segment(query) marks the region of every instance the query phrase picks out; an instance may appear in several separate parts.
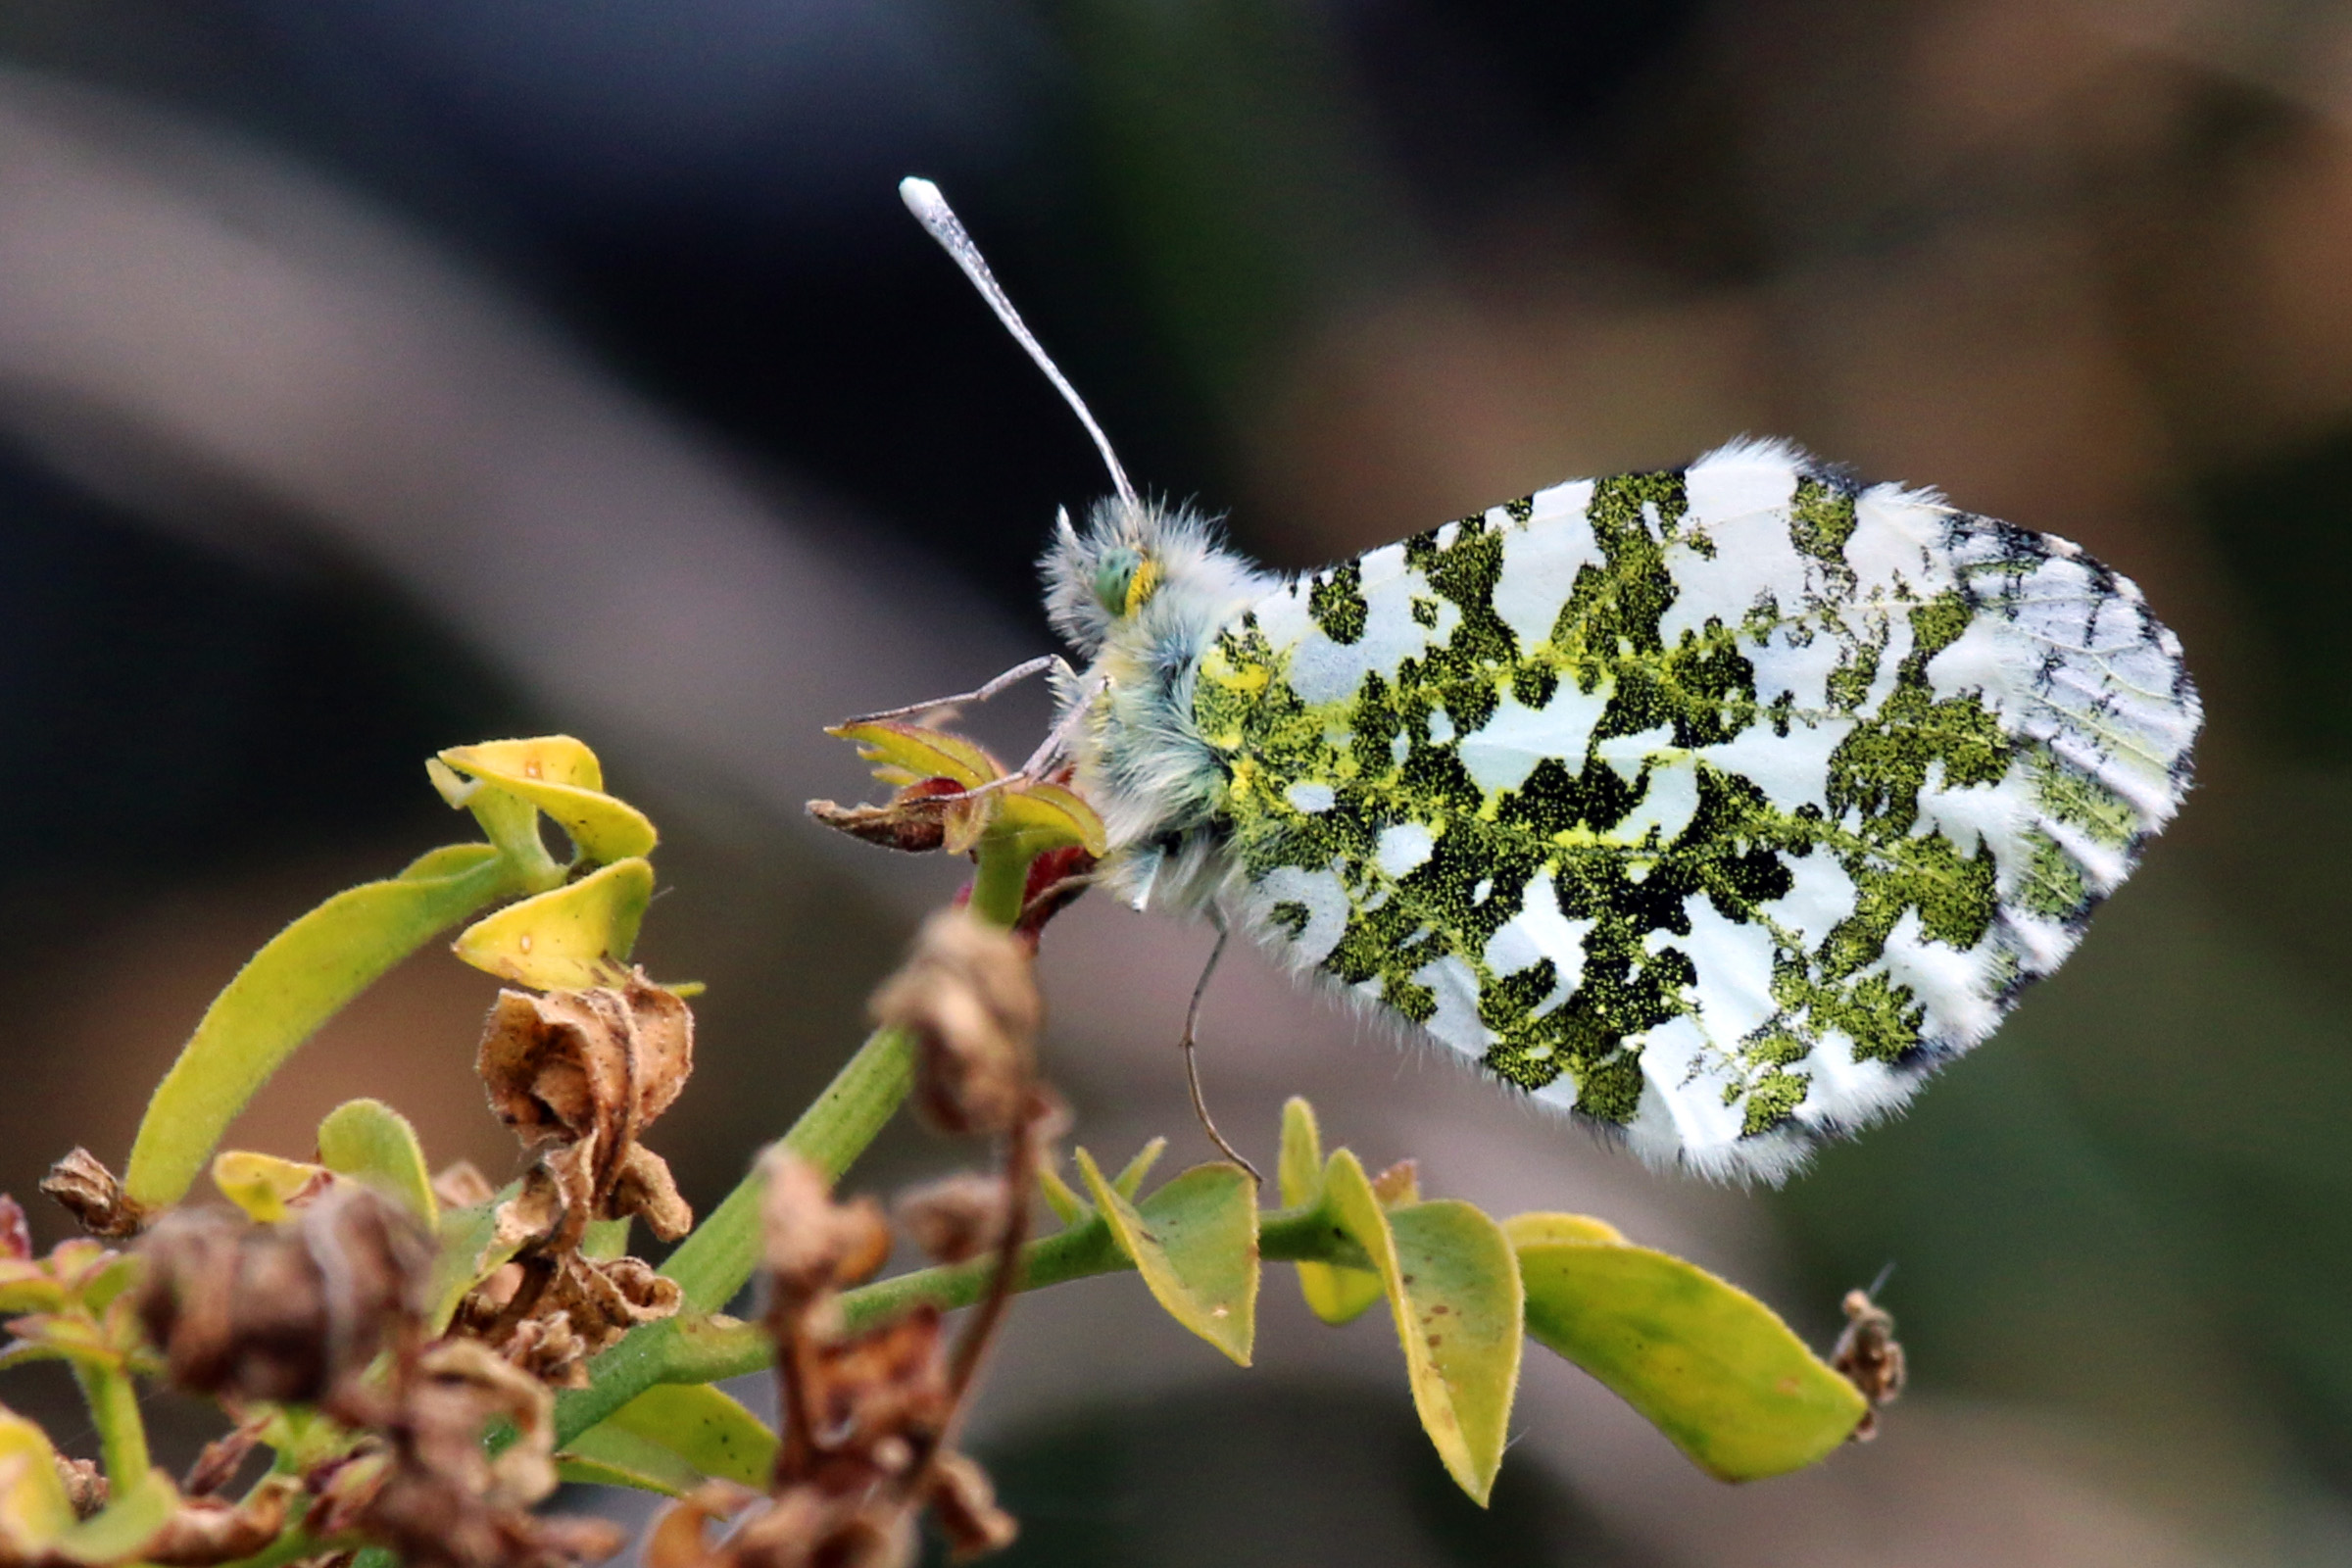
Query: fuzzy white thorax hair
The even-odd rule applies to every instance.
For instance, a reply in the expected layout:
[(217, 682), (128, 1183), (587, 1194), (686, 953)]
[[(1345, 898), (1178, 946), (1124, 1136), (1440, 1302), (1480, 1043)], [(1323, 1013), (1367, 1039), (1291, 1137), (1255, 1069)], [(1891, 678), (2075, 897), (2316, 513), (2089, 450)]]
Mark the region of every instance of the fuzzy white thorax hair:
[[(1198, 665), (1221, 629), (1283, 583), (1221, 545), (1215, 521), (1186, 508), (1112, 497), (1097, 502), (1082, 532), (1063, 514), (1041, 564), (1049, 612), (1055, 627), (1088, 665), (1060, 688), (1062, 705), (1087, 704), (1068, 741), (1079, 789), (1103, 816), (1112, 850), (1103, 874), (1114, 888), (1134, 900), (1196, 906), (1212, 891), (1214, 847), (1201, 835), (1224, 776), (1194, 722), (1192, 708)], [(1122, 586), (1140, 580), (1142, 589), (1129, 597)]]

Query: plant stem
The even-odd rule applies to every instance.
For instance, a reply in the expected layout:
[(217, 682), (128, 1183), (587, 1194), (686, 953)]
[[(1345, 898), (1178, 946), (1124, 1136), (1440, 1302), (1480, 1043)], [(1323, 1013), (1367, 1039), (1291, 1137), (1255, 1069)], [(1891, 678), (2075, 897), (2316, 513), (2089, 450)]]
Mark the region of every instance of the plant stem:
[(152, 1465), (134, 1382), (126, 1371), (76, 1359), (74, 1373), (99, 1435), (103, 1467), (115, 1494), (120, 1496), (144, 1480)]
[[(912, 1085), (913, 1040), (903, 1029), (877, 1029), (784, 1136), (781, 1143), (837, 1180), (869, 1145), (900, 1106)], [(678, 1282), (684, 1297), (684, 1311), (705, 1313), (721, 1309), (752, 1276), (760, 1256), (760, 1218), (761, 1185), (756, 1160), (753, 1169), (665, 1261), (659, 1272)]]
[[(995, 1270), (994, 1258), (917, 1270), (844, 1293), (838, 1299), (845, 1331), (852, 1334), (926, 1300), (948, 1311), (976, 1303), (986, 1295)], [(727, 1319), (682, 1325), (664, 1341), (665, 1359), (652, 1382), (701, 1383), (757, 1372), (773, 1364), (773, 1348), (761, 1326)], [(1013, 1289), (1023, 1292), (1133, 1268), (1131, 1260), (1119, 1250), (1106, 1225), (1096, 1217), (1026, 1247)], [(1314, 1261), (1368, 1268), (1369, 1260), (1356, 1243), (1341, 1234), (1327, 1209), (1320, 1204), (1266, 1212), (1260, 1219), (1259, 1251), (1264, 1261)]]
[(1024, 903), (1029, 871), (1035, 853), (1012, 836), (984, 835), (976, 849), (977, 868), (968, 905), (973, 915), (997, 927), (1008, 929), (1018, 923)]

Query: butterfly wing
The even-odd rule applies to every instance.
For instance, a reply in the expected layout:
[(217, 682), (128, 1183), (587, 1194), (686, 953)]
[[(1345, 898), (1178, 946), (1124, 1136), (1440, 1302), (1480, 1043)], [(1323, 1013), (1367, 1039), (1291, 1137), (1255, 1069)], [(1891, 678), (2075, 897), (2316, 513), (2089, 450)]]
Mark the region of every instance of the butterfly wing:
[(1567, 483), (1289, 584), (1224, 629), (1198, 673), (1193, 715), (1226, 773), (1218, 824), (1229, 834), (1242, 918), (1261, 939), (1550, 1103), (1622, 1131), (1647, 1159), (1777, 1180), (1817, 1137), (1850, 1129), (1899, 1104), (1928, 1071), (1988, 1035), (2026, 983), (2054, 969), (2181, 799), (2200, 710), (2174, 636), (2148, 613), (2135, 587), (2061, 541), (1962, 513), (1892, 485), (1862, 489), (1778, 446), (1743, 444), (1679, 471)]

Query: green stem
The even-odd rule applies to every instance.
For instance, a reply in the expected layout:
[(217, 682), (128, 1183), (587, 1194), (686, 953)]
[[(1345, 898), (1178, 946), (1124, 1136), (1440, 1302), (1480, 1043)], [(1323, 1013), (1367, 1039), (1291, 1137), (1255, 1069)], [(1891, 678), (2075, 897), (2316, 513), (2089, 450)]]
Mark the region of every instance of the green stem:
[(146, 1436), (133, 1380), (125, 1370), (77, 1360), (74, 1369), (100, 1439), (102, 1464), (115, 1495), (122, 1495), (146, 1478), (151, 1465)]
[[(664, 1340), (662, 1363), (649, 1383), (702, 1383), (754, 1373), (773, 1365), (773, 1348), (762, 1325), (720, 1318), (681, 1324)], [(977, 1258), (967, 1262), (921, 1269), (845, 1293), (838, 1298), (844, 1327), (851, 1334), (924, 1301), (949, 1311), (975, 1303), (986, 1294), (994, 1266), (992, 1258)], [(1024, 1292), (1133, 1268), (1102, 1222), (1092, 1218), (1026, 1247), (1014, 1290)], [(1316, 1261), (1368, 1268), (1371, 1262), (1356, 1243), (1342, 1234), (1328, 1210), (1320, 1204), (1267, 1212), (1260, 1217), (1259, 1251), (1264, 1261)], [(559, 1401), (560, 1442), (573, 1435), (565, 1431)]]
[(1009, 929), (1018, 922), (1024, 905), (1029, 869), (1036, 853), (1025, 847), (1017, 836), (984, 835), (976, 850), (977, 868), (968, 905), (973, 915), (1001, 928)]
[[(912, 1038), (901, 1029), (876, 1030), (782, 1138), (781, 1145), (814, 1163), (832, 1179), (838, 1179), (882, 1130), (911, 1089), (914, 1059)], [(762, 1186), (756, 1161), (753, 1169), (690, 1236), (675, 1249), (659, 1271), (679, 1283), (688, 1312), (710, 1312), (723, 1307), (751, 1277), (760, 1257), (760, 1208)]]

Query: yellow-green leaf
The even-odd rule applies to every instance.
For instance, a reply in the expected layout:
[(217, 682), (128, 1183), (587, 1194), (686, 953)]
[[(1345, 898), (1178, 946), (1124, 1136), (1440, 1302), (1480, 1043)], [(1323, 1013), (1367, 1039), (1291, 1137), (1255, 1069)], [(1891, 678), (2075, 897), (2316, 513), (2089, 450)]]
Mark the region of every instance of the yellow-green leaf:
[(1330, 1157), (1325, 1174), (1326, 1198), (1335, 1217), (1374, 1261), (1396, 1323), (1418, 1414), (1448, 1472), (1474, 1500), (1486, 1504), (1502, 1456), (1520, 1362), (1523, 1304), (1519, 1269), (1501, 1226), (1470, 1204), (1446, 1200), (1385, 1211), (1355, 1155), (1345, 1148)]
[(779, 1444), (776, 1435), (744, 1406), (721, 1390), (707, 1384), (656, 1385), (623, 1405), (586, 1436), (615, 1432), (666, 1452), (703, 1475), (763, 1490), (769, 1485)]
[(604, 792), (601, 765), (592, 751), (570, 736), (553, 736), (454, 748), (438, 754), (446, 765), (493, 784), (536, 807), (563, 827), (577, 848), (592, 861), (610, 863), (650, 854), (659, 840), (652, 822), (634, 808)]
[(424, 1154), (411, 1122), (390, 1106), (374, 1099), (361, 1099), (339, 1105), (322, 1120), (318, 1131), (318, 1151), (321, 1164), (336, 1174), (355, 1179), (406, 1206), (430, 1229), (438, 1227), (439, 1214)]
[(222, 1194), (258, 1223), (276, 1224), (289, 1217), (291, 1200), (322, 1186), (330, 1174), (321, 1166), (247, 1151), (227, 1151), (219, 1155), (213, 1163), (213, 1181)]
[(165, 1207), (183, 1200), (228, 1124), (290, 1054), (353, 998), (431, 937), (514, 890), (512, 868), (490, 844), (448, 847), (421, 858), (399, 877), (362, 885), (335, 896), (293, 922), (260, 950), (215, 1000), (148, 1103), (125, 1172), (124, 1189), (131, 1200), (149, 1207)]
[[(1289, 1207), (1303, 1207), (1321, 1200), (1324, 1189), (1324, 1163), (1317, 1122), (1310, 1103), (1296, 1096), (1285, 1103), (1278, 1165), (1278, 1183), (1282, 1202)], [(1301, 1294), (1310, 1309), (1323, 1321), (1334, 1324), (1348, 1323), (1383, 1297), (1381, 1276), (1371, 1271), (1318, 1262), (1301, 1262), (1296, 1265)]]
[(1135, 1200), (1143, 1183), (1166, 1150), (1167, 1140), (1163, 1137), (1154, 1137), (1140, 1150), (1111, 1181), (1112, 1188), (1131, 1202)]
[(598, 1427), (554, 1456), (557, 1477), (566, 1484), (621, 1487), (681, 1498), (705, 1482), (701, 1475), (674, 1455), (626, 1434)]
[(1254, 1184), (1242, 1168), (1222, 1161), (1193, 1168), (1168, 1183), (1139, 1206), (1130, 1203), (1101, 1173), (1089, 1152), (1079, 1148), (1074, 1156), (1096, 1207), (1107, 1222), (1121, 1250), (1135, 1263), (1147, 1286), (1170, 1315), (1242, 1365), (1250, 1364), (1258, 1272)]
[(1745, 1292), (1680, 1258), (1607, 1237), (1574, 1238), (1577, 1227), (1598, 1225), (1572, 1215), (1518, 1215), (1506, 1228), (1517, 1248), (1526, 1284), (1528, 1330), (1534, 1337), (1614, 1390), (1706, 1471), (1730, 1482), (1777, 1475), (1813, 1463), (1843, 1443), (1866, 1411), (1866, 1403), (1850, 1383), (1815, 1355), (1769, 1308)]
[(1515, 1249), (1523, 1252), (1532, 1246), (1587, 1244), (1626, 1245), (1626, 1238), (1610, 1223), (1592, 1216), (1544, 1212), (1531, 1212), (1514, 1216), (1504, 1222), (1504, 1230)]
[(880, 781), (900, 786), (934, 777), (949, 777), (969, 790), (1002, 775), (1004, 769), (987, 751), (959, 736), (895, 720), (879, 720), (828, 728), (827, 733), (854, 742)]
[(51, 1546), (58, 1556), (96, 1568), (132, 1561), (162, 1533), (178, 1509), (180, 1498), (170, 1477), (159, 1469), (150, 1469), (138, 1482), (117, 1495), (96, 1516), (69, 1527)]
[(0, 1560), (32, 1560), (74, 1524), (75, 1516), (54, 1463), (54, 1449), (41, 1427), (0, 1405)]
[(1091, 1216), (1091, 1207), (1069, 1186), (1056, 1170), (1048, 1165), (1038, 1172), (1041, 1193), (1049, 1206), (1065, 1227), (1078, 1224)]
[(466, 928), (453, 945), (461, 959), (506, 980), (540, 990), (580, 989), (620, 983), (626, 976), (625, 964), (654, 887), (653, 868), (643, 858), (616, 861), (574, 883), (508, 906)]
[(1023, 846), (1037, 853), (1063, 845), (1077, 845), (1099, 858), (1107, 852), (1106, 828), (1092, 807), (1074, 793), (1058, 785), (1041, 782), (1003, 791), (991, 832), (1014, 834)]

